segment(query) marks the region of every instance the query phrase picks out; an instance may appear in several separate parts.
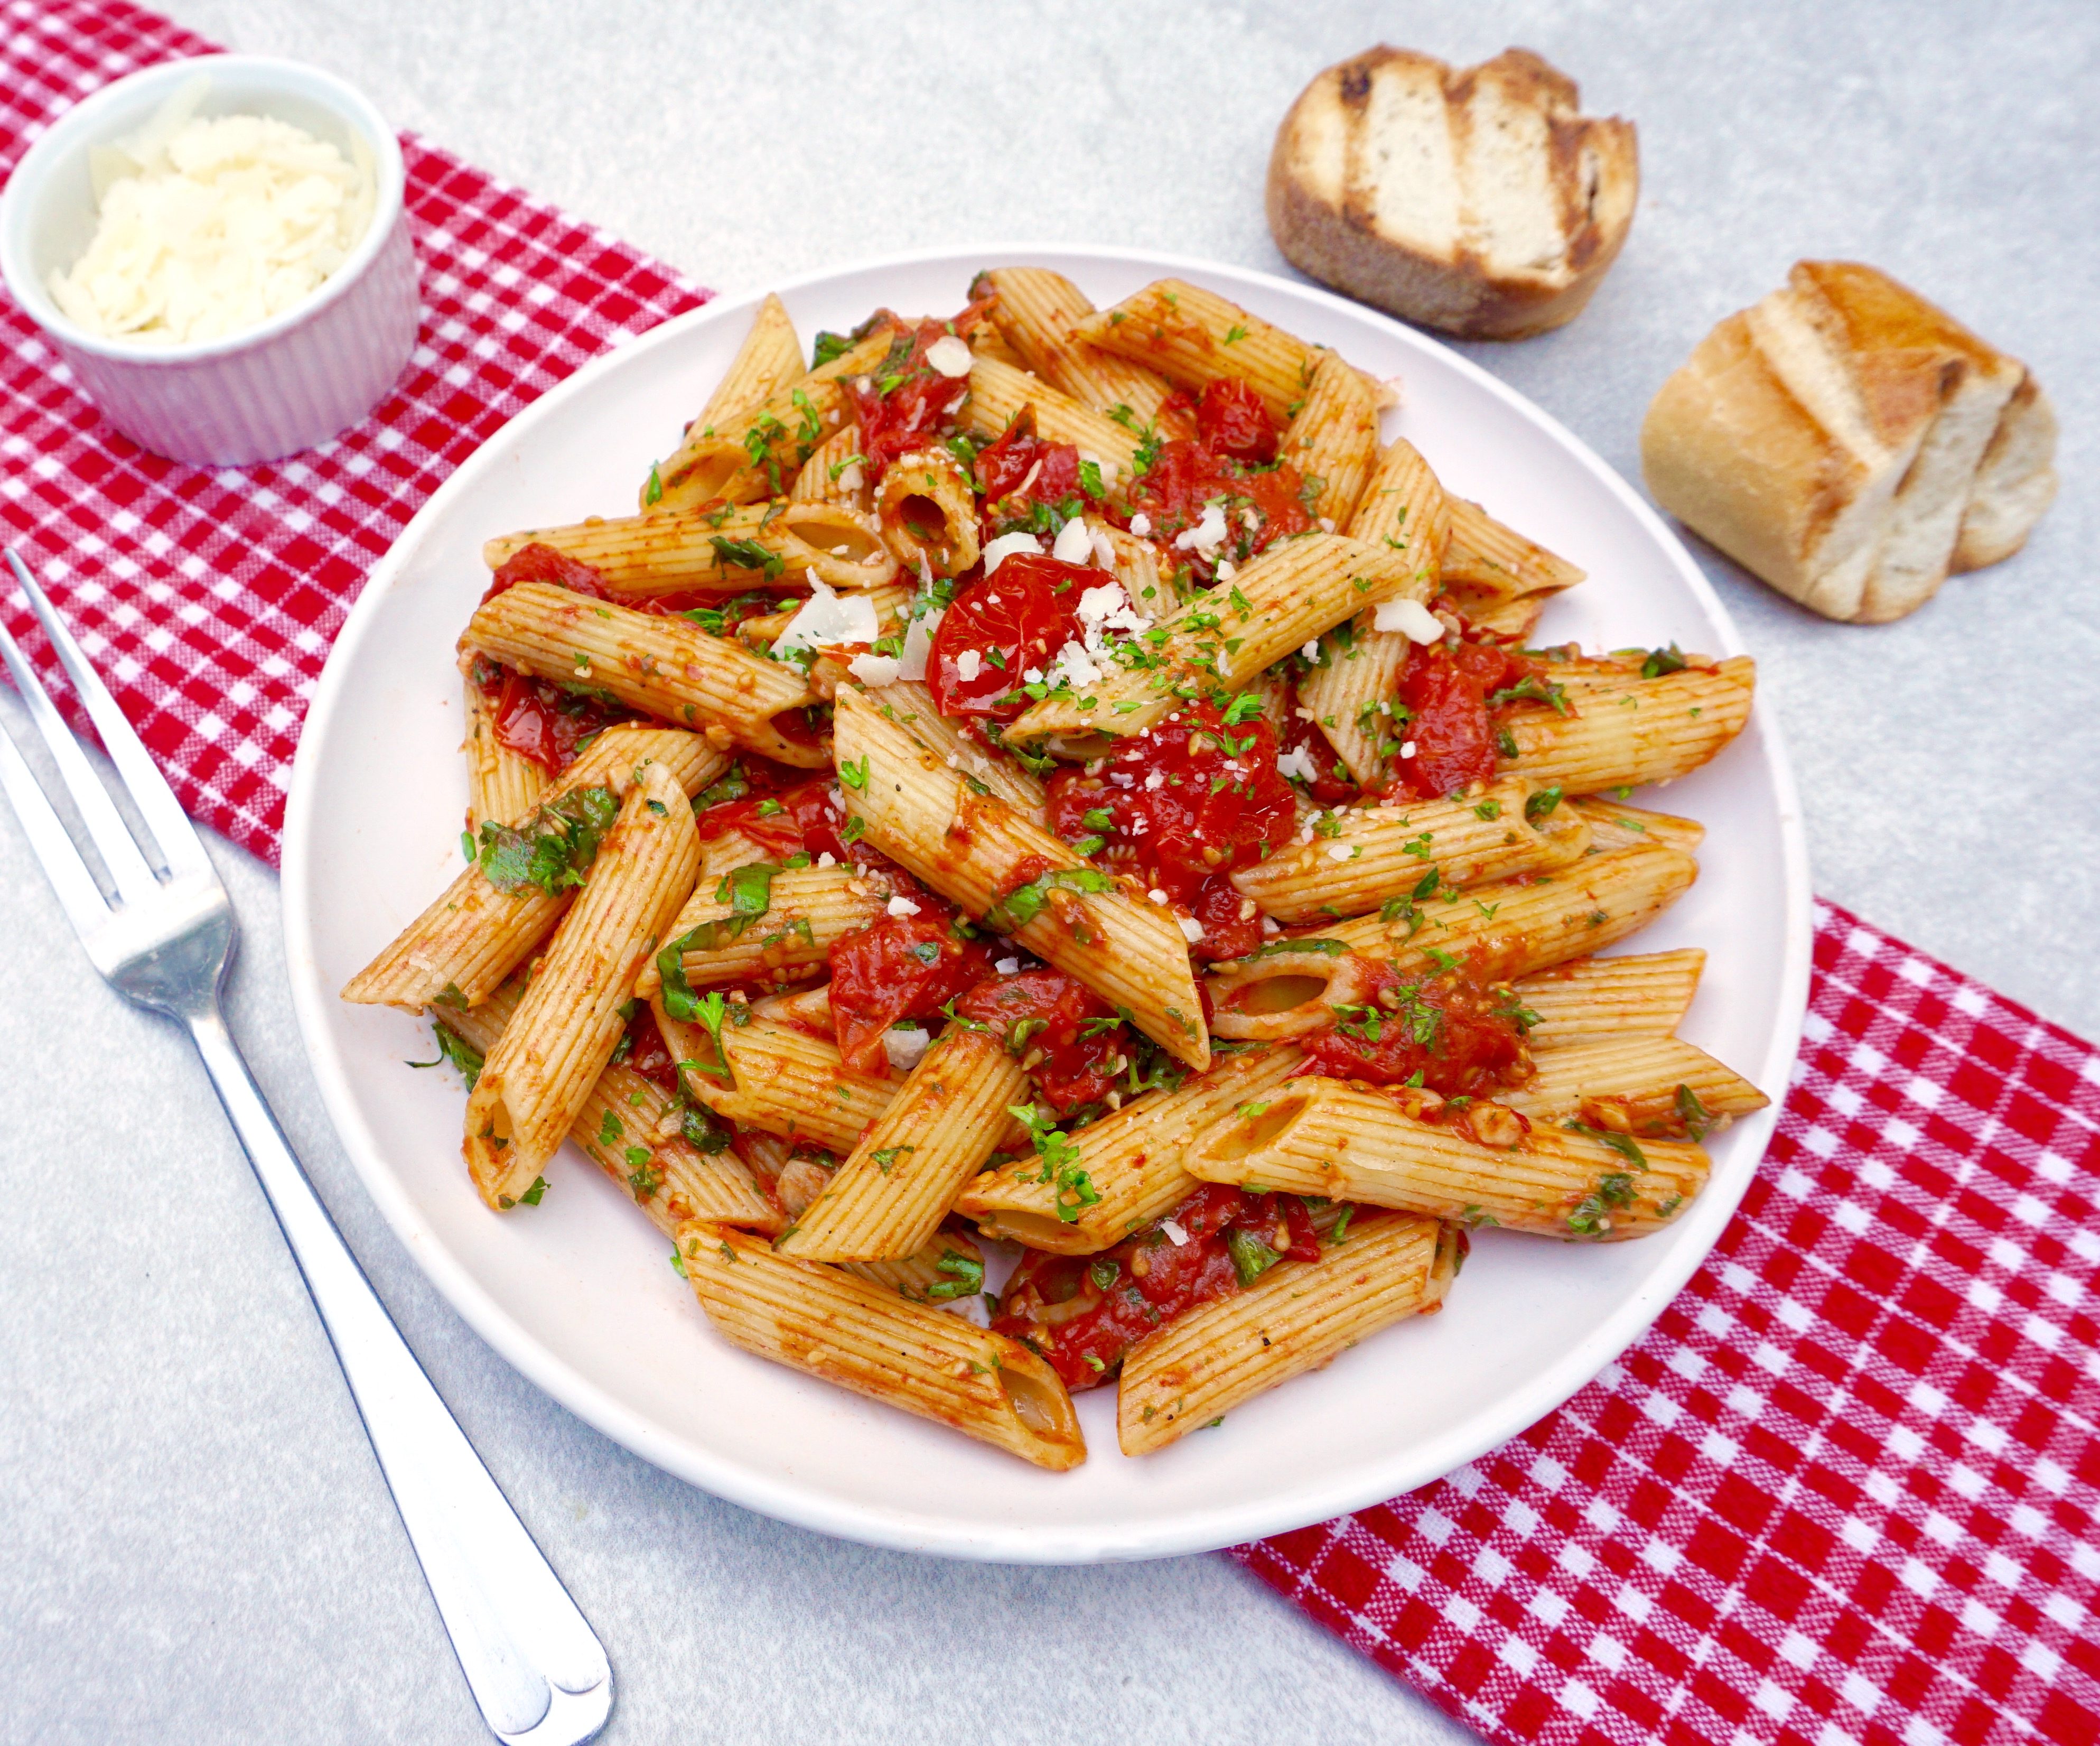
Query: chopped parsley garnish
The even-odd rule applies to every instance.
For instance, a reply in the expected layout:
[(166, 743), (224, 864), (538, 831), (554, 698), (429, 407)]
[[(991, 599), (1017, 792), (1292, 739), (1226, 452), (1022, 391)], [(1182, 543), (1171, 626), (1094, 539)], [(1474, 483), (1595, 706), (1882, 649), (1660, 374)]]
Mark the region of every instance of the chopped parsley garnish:
[(620, 802), (610, 789), (593, 786), (572, 791), (541, 806), (522, 831), (488, 820), (481, 826), (477, 864), (484, 877), (499, 890), (509, 892), (534, 884), (552, 897), (570, 886), (581, 885), (604, 835), (619, 815)]
[(469, 1090), (474, 1090), (484, 1063), (484, 1057), (441, 1019), (433, 1020), (435, 1041), (440, 1054), (429, 1062), (409, 1062), (406, 1064), (415, 1068), (431, 1068), (448, 1061), (459, 1071)]

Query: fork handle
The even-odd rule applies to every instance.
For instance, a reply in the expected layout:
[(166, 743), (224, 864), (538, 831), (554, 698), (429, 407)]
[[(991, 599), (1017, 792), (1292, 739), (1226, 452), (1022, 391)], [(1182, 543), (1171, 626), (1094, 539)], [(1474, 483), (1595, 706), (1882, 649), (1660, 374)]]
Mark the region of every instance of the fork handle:
[(390, 1319), (307, 1178), (215, 1007), (184, 1016), (201, 1055), (289, 1244), (331, 1341), (467, 1682), (488, 1724), (501, 1740), (532, 1746), (580, 1746), (598, 1733), (611, 1708), (611, 1673), (602, 1646), (499, 1489)]

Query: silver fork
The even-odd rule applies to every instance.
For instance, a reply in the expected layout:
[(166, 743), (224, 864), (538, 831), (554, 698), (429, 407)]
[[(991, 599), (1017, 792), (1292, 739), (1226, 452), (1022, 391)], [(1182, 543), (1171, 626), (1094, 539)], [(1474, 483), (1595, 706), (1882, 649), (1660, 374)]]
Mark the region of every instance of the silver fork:
[(611, 1671), (602, 1645), (489, 1474), (386, 1313), (313, 1188), (241, 1058), (219, 1010), (219, 988), (236, 941), (236, 919), (227, 894), (168, 785), (13, 548), (7, 559), (159, 851), (164, 871), (157, 873), (3, 624), (0, 650), (117, 891), (107, 900), (8, 733), (0, 730), (0, 782), (95, 967), (120, 994), (187, 1026), (284, 1233), (330, 1338), (474, 1700), (498, 1739), (525, 1746), (580, 1746), (599, 1732), (612, 1705)]

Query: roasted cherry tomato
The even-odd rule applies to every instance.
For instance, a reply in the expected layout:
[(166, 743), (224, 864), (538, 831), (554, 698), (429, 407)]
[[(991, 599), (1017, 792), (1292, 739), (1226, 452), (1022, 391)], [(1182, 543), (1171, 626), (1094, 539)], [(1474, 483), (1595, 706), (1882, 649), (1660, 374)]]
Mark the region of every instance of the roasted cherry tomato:
[(1375, 966), (1373, 989), (1362, 1004), (1340, 1009), (1335, 1028), (1302, 1040), (1310, 1072), (1381, 1085), (1418, 1084), (1445, 1097), (1493, 1097), (1497, 1090), (1529, 1077), (1532, 1060), (1519, 1022), (1521, 1004), (1510, 990), (1486, 988), (1462, 968), (1426, 976), (1405, 976), (1388, 961)]
[(1027, 1065), (1041, 1098), (1064, 1117), (1082, 1107), (1100, 1102), (1112, 1085), (1133, 1041), (1113, 1007), (1076, 979), (1047, 966), (983, 983), (955, 1002), (958, 1014), (999, 1030), (1012, 1052)]
[(1033, 701), (1022, 689), (1031, 670), (1038, 679), (1066, 642), (1081, 637), (1076, 606), (1084, 590), (1106, 580), (1105, 572), (1026, 551), (1007, 558), (991, 576), (970, 585), (955, 596), (933, 637), (926, 679), (936, 707), (943, 716), (968, 715), (1010, 721)]

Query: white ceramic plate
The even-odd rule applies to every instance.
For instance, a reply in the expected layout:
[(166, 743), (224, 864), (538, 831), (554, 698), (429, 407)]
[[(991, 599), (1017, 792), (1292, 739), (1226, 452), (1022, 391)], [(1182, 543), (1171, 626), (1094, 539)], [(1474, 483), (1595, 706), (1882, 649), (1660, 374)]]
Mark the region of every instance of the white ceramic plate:
[[(1712, 1186), (1669, 1232), (1640, 1242), (1589, 1248), (1486, 1231), (1443, 1313), (1399, 1326), (1161, 1453), (1132, 1461), (1116, 1449), (1113, 1387), (1080, 1397), (1090, 1459), (1073, 1474), (1052, 1476), (950, 1432), (743, 1354), (715, 1337), (668, 1261), (669, 1246), (605, 1177), (571, 1151), (556, 1161), (543, 1206), (496, 1217), (474, 1194), (459, 1156), (461, 1094), (455, 1076), (404, 1066), (429, 1054), (427, 1027), (396, 1010), (342, 1005), (334, 992), (454, 875), (466, 791), (454, 643), (486, 582), (480, 542), (501, 531), (625, 511), (651, 459), (667, 453), (732, 357), (758, 298), (723, 298), (629, 343), (548, 394), (468, 460), (418, 515), (376, 572), (333, 649), (307, 722), (289, 804), (284, 884), (288, 955), (300, 1023), (330, 1113), (370, 1193), (435, 1285), (498, 1352), (572, 1411), (643, 1457), (710, 1492), (805, 1527), (877, 1545), (989, 1560), (1070, 1563), (1185, 1554), (1305, 1525), (1426, 1483), (1524, 1429), (1583, 1386), (1644, 1330), (1714, 1244), (1765, 1147), (1771, 1111), (1718, 1138)], [(850, 326), (879, 304), (915, 315), (960, 308), (976, 267), (1016, 261), (1059, 268), (1104, 306), (1166, 272), (1202, 283), (1405, 388), (1386, 430), (1415, 441), (1446, 484), (1586, 568), (1592, 580), (1550, 607), (1540, 635), (1605, 648), (1668, 643), (1718, 655), (1742, 648), (1723, 608), (1679, 543), (1629, 487), (1559, 425), (1476, 366), (1414, 331), (1330, 295), (1246, 272), (1109, 250), (991, 248), (893, 258), (780, 288), (802, 335)], [(1703, 945), (1710, 966), (1684, 1034), (1780, 1097), (1795, 1054), (1807, 986), (1811, 922), (1798, 803), (1767, 709), (1723, 755), (1663, 798), (1708, 825), (1697, 886), (1627, 950)]]

